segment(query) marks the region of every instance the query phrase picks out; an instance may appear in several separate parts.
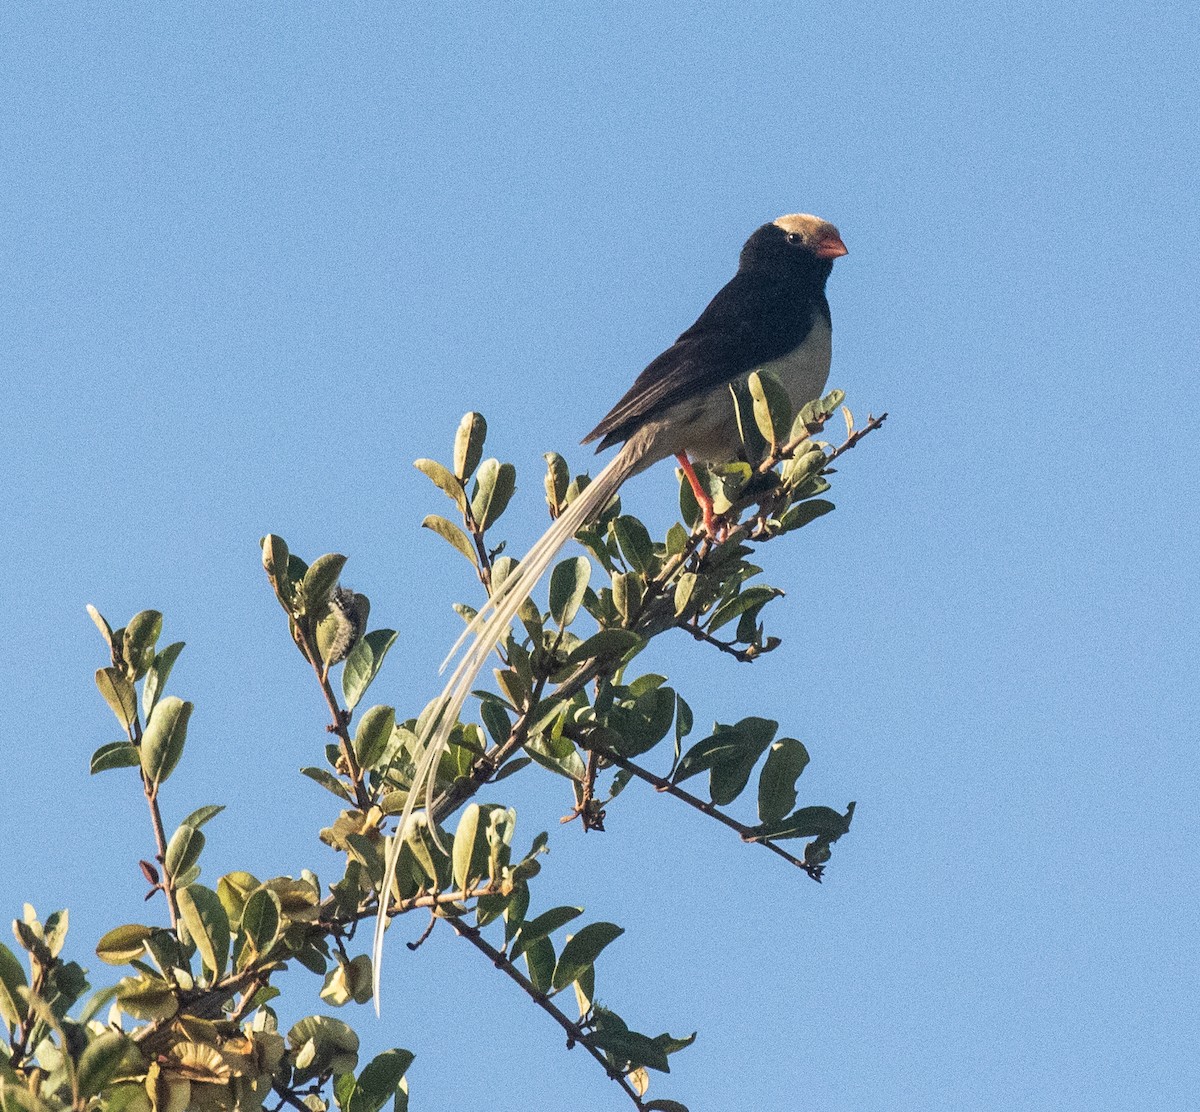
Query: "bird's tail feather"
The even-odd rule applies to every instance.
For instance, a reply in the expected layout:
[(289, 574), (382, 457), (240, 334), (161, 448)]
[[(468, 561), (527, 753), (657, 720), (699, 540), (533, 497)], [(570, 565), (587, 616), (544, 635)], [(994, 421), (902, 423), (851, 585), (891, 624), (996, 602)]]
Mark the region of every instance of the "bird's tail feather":
[(437, 767), (462, 708), (492, 650), (501, 642), (521, 606), (559, 553), (575, 534), (601, 511), (626, 479), (633, 474), (645, 453), (641, 444), (627, 443), (551, 525), (475, 616), (453, 648), (447, 662), (468, 638), (474, 638), (434, 705), (418, 743), (419, 758), (396, 833), (389, 844), (372, 949), (373, 987), (377, 1014), (380, 1007), (380, 974), (383, 939), (396, 867), (409, 822), (420, 801), (425, 808), (432, 837), (438, 839), (431, 812)]

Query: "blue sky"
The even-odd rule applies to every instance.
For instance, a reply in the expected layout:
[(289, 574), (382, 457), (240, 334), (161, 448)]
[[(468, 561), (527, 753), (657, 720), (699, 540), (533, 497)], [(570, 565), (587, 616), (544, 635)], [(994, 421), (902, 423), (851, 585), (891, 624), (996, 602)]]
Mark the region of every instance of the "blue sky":
[[(548, 776), (495, 793), (519, 806), (518, 840), (550, 828), (553, 848), (537, 895), (627, 927), (600, 966), (600, 992), (642, 1029), (701, 1033), (651, 1091), (702, 1108), (1168, 1110), (1195, 1106), (1197, 1063), (1197, 462), (1197, 51), (1200, 21), (1192, 5), (891, 4), (702, 6), (638, 5), (289, 5), (234, 13), (218, 5), (8, 5), (0, 19), (0, 288), (5, 399), (0, 411), (0, 577), (10, 638), (0, 726), (7, 767), (0, 879), (7, 915), (70, 906), (75, 955), (105, 977), (90, 948), (106, 927), (146, 916), (135, 859), (150, 850), (141, 794), (117, 774), (89, 779), (87, 756), (116, 734), (90, 675), (103, 661), (86, 602), (120, 622), (146, 606), (166, 612), (165, 639), (187, 641), (172, 686), (196, 703), (188, 753), (164, 804), (171, 820), (208, 801), (229, 806), (207, 829), (206, 875), (334, 870), (313, 839), (332, 798), (296, 774), (324, 744), (322, 706), (259, 570), (257, 538), (276, 531), (303, 554), (348, 553), (347, 582), (371, 596), (373, 623), (402, 629), (373, 697), (412, 712), (437, 690), (435, 663), (459, 626), (448, 603), (473, 596), (465, 566), (418, 524), (442, 499), (409, 464), (418, 456), (444, 457), (464, 409), (488, 415), (491, 452), (518, 465), (520, 493), (504, 524), (516, 552), (542, 529), (541, 452), (556, 448), (586, 466), (578, 440), (732, 273), (740, 243), (762, 221), (804, 210), (837, 222), (850, 249), (831, 278), (837, 384), (858, 413), (890, 411), (889, 425), (844, 461), (834, 491), (839, 511), (764, 556), (783, 648), (751, 669), (674, 642), (658, 657), (705, 724), (765, 713), (810, 746), (802, 799), (860, 808), (821, 889), (666, 799), (629, 789), (600, 837), (557, 824), (568, 803)], [(370, 1045), (414, 1049), (413, 1107), (621, 1108), (622, 1095), (468, 947), (438, 936), (413, 956), (392, 940), (384, 1019), (348, 1014)], [(627, 508), (666, 525), (675, 487), (665, 466), (629, 484)]]

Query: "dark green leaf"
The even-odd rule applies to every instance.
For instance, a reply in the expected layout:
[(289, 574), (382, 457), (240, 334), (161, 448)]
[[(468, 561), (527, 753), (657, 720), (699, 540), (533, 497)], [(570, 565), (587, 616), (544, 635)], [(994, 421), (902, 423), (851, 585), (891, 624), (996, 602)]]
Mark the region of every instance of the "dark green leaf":
[(514, 959), (524, 952), (527, 947), (537, 940), (545, 938), (582, 913), (583, 909), (578, 907), (563, 906), (553, 908), (524, 923), (511, 951), (511, 957)]
[(441, 464), (434, 460), (422, 458), (414, 461), (414, 466), (424, 474), (456, 504), (460, 510), (465, 510), (467, 504), (466, 493), (459, 479)]
[(135, 689), (123, 671), (115, 666), (110, 666), (96, 671), (95, 680), (98, 689), (124, 729), (130, 729), (137, 716), (137, 701)]
[(783, 595), (783, 591), (773, 587), (761, 585), (747, 588), (719, 607), (706, 627), (709, 633), (713, 633), (733, 619), (753, 610), (759, 609), (772, 599)]
[(545, 937), (527, 945), (524, 952), (529, 979), (538, 991), (545, 992), (550, 991), (555, 964), (555, 952), (550, 939)]
[(747, 718), (734, 725), (716, 724), (712, 735), (696, 743), (685, 753), (673, 778), (674, 782), (679, 783), (703, 771), (711, 769), (724, 762), (740, 763), (748, 749), (755, 750), (759, 756), (772, 739), (779, 723), (759, 718)]
[(556, 990), (562, 989), (573, 982), (585, 969), (592, 965), (603, 949), (623, 933), (624, 929), (614, 924), (606, 922), (597, 922), (584, 927), (566, 943), (554, 969), (552, 987)]
[(148, 670), (142, 692), (143, 715), (148, 721), (164, 687), (167, 679), (179, 654), (186, 645), (182, 642), (176, 642), (167, 646), (155, 656)]
[(502, 464), (494, 459), (487, 459), (479, 468), (471, 499), (471, 513), (478, 526), (484, 530), (490, 528), (505, 510), (516, 488), (516, 472), (512, 464)]
[(119, 741), (102, 745), (92, 755), (90, 765), (91, 774), (118, 768), (139, 766), (141, 760), (138, 748), (128, 741)]
[(733, 728), (736, 732), (737, 742), (733, 750), (713, 763), (710, 773), (710, 794), (713, 803), (722, 806), (732, 802), (745, 788), (753, 768), (770, 743), (777, 729), (777, 723), (759, 718), (747, 718), (742, 720)]
[(347, 1102), (341, 1105), (345, 1112), (378, 1112), (387, 1101), (395, 1097), (404, 1075), (414, 1059), (414, 1055), (406, 1050), (392, 1049), (380, 1054), (363, 1069)]
[(512, 727), (512, 723), (507, 712), (501, 703), (495, 700), (488, 699), (483, 701), (480, 706), (480, 716), (493, 742), (498, 745), (503, 743), (509, 736)]
[(802, 808), (776, 823), (765, 823), (753, 828), (753, 833), (756, 838), (767, 840), (814, 837), (824, 838), (833, 841), (848, 831), (854, 808), (853, 803), (848, 806), (846, 813), (842, 814), (831, 808), (822, 806), (811, 806)]
[(188, 724), (194, 704), (169, 695), (157, 703), (146, 727), (141, 744), (141, 759), (143, 771), (148, 781), (155, 785), (162, 783), (169, 777), (177, 765), (183, 753)]
[(229, 951), (230, 937), (229, 920), (216, 892), (197, 884), (193, 884), (178, 890), (177, 897), (181, 918), (205, 965), (215, 978), (224, 973)]
[(580, 556), (562, 561), (555, 566), (551, 574), (549, 593), (550, 612), (554, 620), (562, 630), (572, 623), (582, 601), (590, 578), (591, 564), (587, 557)]
[(809, 754), (801, 742), (792, 738), (782, 738), (772, 744), (759, 780), (758, 791), (758, 813), (761, 822), (765, 824), (777, 823), (790, 813), (796, 802), (796, 782), (809, 762)]
[(780, 520), (780, 533), (786, 532), (797, 529), (830, 512), (835, 508), (834, 504), (826, 500), (814, 499), (798, 503), (785, 512)]
[(469, 412), (464, 415), (456, 432), (453, 461), (455, 474), (460, 481), (464, 483), (471, 477), (480, 461), (487, 431), (486, 421), (480, 413)]
[(397, 638), (396, 630), (378, 629), (368, 633), (357, 642), (346, 660), (342, 675), (342, 686), (348, 711), (354, 709), (376, 676), (385, 656)]

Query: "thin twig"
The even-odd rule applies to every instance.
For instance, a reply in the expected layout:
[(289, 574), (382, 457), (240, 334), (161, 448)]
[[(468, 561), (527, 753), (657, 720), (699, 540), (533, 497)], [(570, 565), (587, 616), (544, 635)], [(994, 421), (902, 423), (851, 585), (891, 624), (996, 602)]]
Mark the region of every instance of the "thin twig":
[(601, 755), (607, 760), (650, 784), (659, 791), (673, 796), (737, 832), (744, 842), (755, 844), (760, 844), (801, 869), (814, 880), (820, 883), (823, 867), (811, 865), (784, 850), (774, 843), (760, 837), (752, 828), (727, 815), (711, 803), (705, 801), (681, 788), (670, 780), (659, 776), (605, 747), (591, 745), (585, 732), (579, 731), (569, 735), (582, 746)]
[(624, 1075), (609, 1064), (600, 1051), (591, 1044), (585, 1031), (556, 1006), (550, 998), (521, 973), (507, 956), (489, 943), (478, 929), (458, 920), (449, 920), (450, 924), (459, 936), (464, 938), (491, 959), (492, 963), (512, 980), (568, 1034), (568, 1049), (577, 1044), (581, 1045), (602, 1067), (608, 1077), (619, 1085), (640, 1112), (646, 1107), (637, 1093)]
[(357, 806), (364, 811), (370, 806), (370, 797), (365, 785), (362, 771), (353, 752), (353, 747), (348, 728), (350, 714), (341, 707), (329, 681), (327, 670), (323, 667), (319, 652), (305, 625), (305, 618), (296, 620), (302, 651), (313, 669), (331, 714), (332, 724), (327, 729), (338, 737), (341, 755), (353, 785)]

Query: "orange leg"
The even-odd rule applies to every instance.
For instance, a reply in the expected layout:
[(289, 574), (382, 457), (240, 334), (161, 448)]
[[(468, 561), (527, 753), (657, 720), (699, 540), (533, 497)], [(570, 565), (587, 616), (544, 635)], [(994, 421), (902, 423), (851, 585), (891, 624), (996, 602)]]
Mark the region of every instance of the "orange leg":
[(717, 529), (717, 523), (712, 499), (701, 484), (693, 466), (685, 453), (678, 453), (676, 458), (682, 468), (697, 501), (702, 510), (705, 530), (715, 538)]

